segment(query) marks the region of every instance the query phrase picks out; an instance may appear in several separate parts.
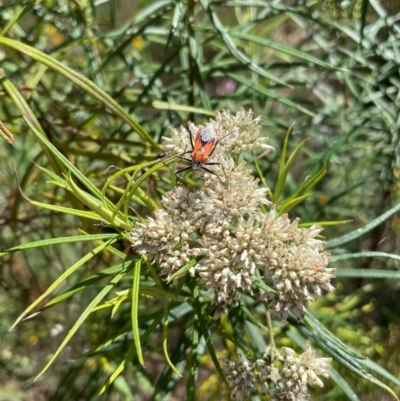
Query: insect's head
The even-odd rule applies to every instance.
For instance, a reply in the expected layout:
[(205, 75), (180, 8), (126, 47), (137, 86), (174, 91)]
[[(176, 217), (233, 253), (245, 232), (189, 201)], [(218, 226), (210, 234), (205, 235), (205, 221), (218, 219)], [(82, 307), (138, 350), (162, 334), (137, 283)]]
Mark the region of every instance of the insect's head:
[(192, 166), (191, 166), (193, 170), (196, 170), (201, 168), (202, 162), (201, 160), (194, 158), (192, 160)]

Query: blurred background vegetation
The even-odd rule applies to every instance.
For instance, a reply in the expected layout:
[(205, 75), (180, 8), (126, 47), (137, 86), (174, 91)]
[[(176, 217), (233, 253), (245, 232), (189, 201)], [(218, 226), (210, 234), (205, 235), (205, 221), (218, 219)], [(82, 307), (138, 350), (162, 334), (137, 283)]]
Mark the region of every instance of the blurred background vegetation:
[[(23, 118), (12, 88), (22, 95), (50, 142), (99, 189), (117, 169), (156, 160), (161, 154), (160, 140), (172, 128), (191, 121), (204, 124), (216, 110), (249, 108), (262, 117), (263, 133), (277, 150), (267, 156), (246, 154), (249, 164), (258, 156), (259, 172), (272, 189), (277, 179), (280, 154), (287, 131), (291, 128), (289, 150), (309, 139), (291, 167), (283, 193), (286, 199), (326, 163), (330, 169), (311, 196), (290, 211), (291, 218), (299, 216), (302, 223), (351, 220), (348, 224), (325, 226), (324, 236), (333, 242), (329, 249), (337, 258), (333, 265), (338, 268), (336, 291), (310, 305), (314, 313), (339, 339), (391, 372), (394, 377), (400, 378), (400, 312), (399, 249), (400, 217), (397, 211), (370, 228), (369, 223), (400, 203), (400, 77), (400, 5), (399, 1), (357, 0), (194, 1), (48, 0), (40, 1), (5, 1), (0, 7), (0, 59), (1, 75), (0, 120), (15, 138), (0, 142), (0, 252), (17, 245), (44, 239), (77, 235), (79, 228), (90, 234), (105, 233), (112, 229), (75, 216), (38, 208), (24, 199), (16, 185), (15, 174), (28, 198), (55, 205), (80, 207), (68, 192), (48, 184), (49, 178), (38, 167), (52, 168), (51, 160)], [(8, 331), (18, 316), (64, 271), (92, 248), (86, 242), (51, 246), (8, 254), (0, 259), (0, 400), (133, 400), (160, 399), (158, 393), (175, 400), (185, 399), (185, 386), (166, 374), (160, 336), (151, 339), (145, 351), (146, 371), (131, 363), (102, 397), (98, 391), (131, 345), (125, 338), (102, 352), (70, 362), (123, 330), (130, 320), (128, 307), (111, 318), (109, 309), (90, 315), (53, 365), (37, 382), (33, 381), (87, 304), (102, 289), (102, 281)], [(84, 86), (76, 84), (66, 68), (63, 73), (14, 43), (29, 45), (81, 74), (121, 105), (153, 140), (154, 144), (113, 110), (101, 94), (96, 100)], [(335, 367), (362, 400), (393, 399), (388, 393), (336, 363)], [(196, 400), (221, 399), (218, 377), (206, 355), (202, 357)], [(165, 166), (147, 179), (140, 188), (155, 202), (173, 186), (171, 169)], [(63, 290), (113, 264), (112, 254), (103, 251), (93, 258), (69, 280)], [(342, 389), (327, 380), (314, 399), (346, 399)], [(123, 177), (109, 188), (108, 196), (117, 202), (126, 184)], [(344, 245), (333, 241), (358, 227), (364, 232)], [(133, 207), (141, 217), (150, 214), (140, 198), (133, 198)], [(276, 324), (277, 332), (296, 333), (295, 323)], [(130, 245), (120, 240), (115, 246), (124, 253), (129, 253)], [(288, 334), (278, 345), (296, 346)], [(180, 337), (171, 338), (171, 349), (178, 349)]]

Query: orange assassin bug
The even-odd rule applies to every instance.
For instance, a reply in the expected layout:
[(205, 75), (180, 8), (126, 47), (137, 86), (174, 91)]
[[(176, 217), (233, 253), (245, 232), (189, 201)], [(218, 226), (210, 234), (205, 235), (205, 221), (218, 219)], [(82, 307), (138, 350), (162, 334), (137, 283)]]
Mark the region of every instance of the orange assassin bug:
[(217, 173), (203, 166), (206, 165), (221, 165), (225, 176), (225, 171), (221, 163), (215, 162), (207, 162), (207, 160), (214, 152), (219, 141), (234, 132), (235, 130), (218, 139), (217, 138), (217, 134), (218, 132), (213, 123), (209, 123), (204, 126), (200, 126), (194, 137), (194, 142), (191, 134), (189, 132), (190, 141), (192, 148), (191, 159), (182, 157), (184, 161), (191, 163), (191, 165), (176, 172), (178, 174), (190, 170), (190, 169), (195, 170), (202, 169), (213, 175), (217, 176), (221, 183), (225, 185)]

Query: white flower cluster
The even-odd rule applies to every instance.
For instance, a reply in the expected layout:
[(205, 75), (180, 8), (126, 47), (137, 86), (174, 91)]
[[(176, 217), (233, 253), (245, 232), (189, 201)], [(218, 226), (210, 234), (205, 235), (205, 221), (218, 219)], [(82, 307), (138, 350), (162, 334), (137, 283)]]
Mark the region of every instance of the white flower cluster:
[[(272, 396), (271, 401), (299, 401), (308, 400), (308, 385), (317, 385), (323, 388), (323, 383), (318, 376), (330, 377), (328, 371), (331, 358), (315, 358), (315, 352), (308, 344), (306, 351), (299, 356), (296, 356), (295, 351), (287, 347), (283, 347), (284, 355), (277, 356), (277, 358), (268, 363), (264, 359), (260, 359), (253, 363), (244, 360), (239, 353), (237, 363), (221, 357), (223, 371), (230, 386), (232, 398), (238, 401), (242, 401), (246, 397), (250, 396), (259, 386), (261, 395), (268, 395)], [(281, 365), (279, 369), (274, 362), (279, 361)]]
[[(268, 188), (258, 188), (258, 180), (252, 177), (250, 170), (246, 169), (244, 163), (237, 165), (230, 153), (260, 147), (272, 149), (266, 142), (267, 138), (259, 138), (260, 131), (259, 118), (253, 118), (253, 112), (241, 110), (234, 116), (227, 111), (219, 112), (212, 123), (221, 138), (210, 159), (221, 163), (225, 172), (225, 185), (214, 175), (204, 172), (205, 186), (204, 190), (190, 190), (184, 186), (179, 186), (161, 198), (164, 209), (156, 211), (154, 217), (143, 223), (137, 223), (130, 235), (136, 252), (149, 254), (161, 269), (161, 273), (169, 278), (193, 259), (198, 262), (190, 269), (190, 274), (199, 277), (199, 285), (205, 290), (214, 289), (214, 302), (218, 307), (218, 313), (224, 310), (225, 305), (238, 306), (241, 291), (267, 302), (275, 317), (287, 318), (289, 311), (298, 319), (304, 315), (304, 302), (312, 299), (309, 290), (320, 296), (321, 290), (333, 291), (330, 281), (333, 270), (326, 267), (331, 256), (323, 250), (324, 242), (316, 238), (321, 231), (320, 227), (298, 228), (298, 219), (291, 222), (287, 215), (277, 215), (274, 206), (266, 199)], [(186, 152), (191, 147), (189, 133), (183, 128), (173, 131), (172, 138), (164, 138), (167, 153)], [(259, 290), (254, 295), (253, 280), (260, 276), (275, 292), (264, 293)], [(188, 124), (193, 138), (199, 127)], [(266, 205), (270, 212), (262, 212)]]
[[(251, 110), (246, 111), (242, 108), (235, 116), (226, 110), (216, 113), (215, 121), (211, 121), (216, 129), (221, 140), (213, 155), (216, 160), (220, 156), (224, 157), (226, 164), (230, 158), (226, 156), (226, 149), (233, 153), (239, 153), (243, 151), (258, 148), (262, 148), (272, 150), (272, 146), (266, 144), (268, 137), (260, 137), (261, 126), (257, 124), (261, 121), (260, 117), (255, 118)], [(200, 127), (190, 122), (188, 122), (189, 132), (181, 125), (180, 130), (172, 129), (172, 138), (163, 137), (164, 146), (168, 154), (175, 154), (190, 151), (191, 147), (190, 135), (194, 137)]]

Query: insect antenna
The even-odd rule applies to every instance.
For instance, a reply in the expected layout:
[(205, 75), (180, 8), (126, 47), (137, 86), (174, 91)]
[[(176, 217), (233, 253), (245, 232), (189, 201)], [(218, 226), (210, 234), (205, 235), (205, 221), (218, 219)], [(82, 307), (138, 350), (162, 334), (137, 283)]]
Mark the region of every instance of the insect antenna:
[[(211, 152), (210, 151), (209, 157), (213, 154), (217, 146), (220, 141), (233, 133), (239, 129), (240, 128), (235, 128), (234, 130), (223, 136), (217, 140)], [(209, 164), (208, 162), (207, 164)]]

